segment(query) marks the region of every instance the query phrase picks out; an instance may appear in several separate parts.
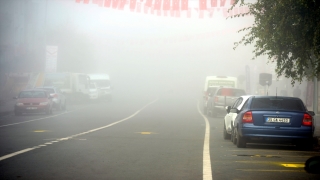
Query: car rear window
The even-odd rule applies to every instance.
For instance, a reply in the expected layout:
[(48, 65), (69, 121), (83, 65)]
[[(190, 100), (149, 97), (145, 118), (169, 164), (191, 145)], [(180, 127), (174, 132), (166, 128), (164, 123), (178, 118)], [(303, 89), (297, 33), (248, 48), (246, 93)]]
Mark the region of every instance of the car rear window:
[(19, 95), (19, 98), (44, 98), (46, 97), (46, 93), (42, 91), (23, 91), (25, 92), (21, 92)]
[(267, 109), (265, 110), (272, 109), (287, 110), (304, 111), (305, 109), (301, 100), (297, 99), (276, 98), (275, 98), (254, 98), (252, 101), (251, 105), (251, 109)]
[(241, 96), (245, 95), (245, 91), (241, 89), (224, 88), (223, 88), (221, 89), (220, 89), (218, 93), (217, 94), (217, 95), (222, 96)]
[(41, 88), (47, 91), (49, 93), (51, 93), (49, 94), (55, 93), (54, 89), (52, 88)]

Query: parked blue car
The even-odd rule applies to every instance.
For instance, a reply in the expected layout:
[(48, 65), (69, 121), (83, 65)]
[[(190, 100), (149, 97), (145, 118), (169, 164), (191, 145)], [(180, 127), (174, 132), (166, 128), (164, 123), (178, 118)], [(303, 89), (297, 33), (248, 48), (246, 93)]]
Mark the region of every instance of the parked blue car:
[(240, 110), (235, 108), (227, 109), (227, 111), (238, 114), (234, 121), (232, 129), (231, 138), (234, 144), (235, 144), (240, 148), (244, 148), (248, 142), (252, 142), (257, 143), (266, 141), (270, 143), (288, 142), (293, 143), (298, 147), (304, 149), (309, 149), (313, 147), (313, 141), (314, 123), (313, 116), (315, 115), (313, 111), (308, 111), (301, 99), (293, 97), (277, 96), (250, 96)]

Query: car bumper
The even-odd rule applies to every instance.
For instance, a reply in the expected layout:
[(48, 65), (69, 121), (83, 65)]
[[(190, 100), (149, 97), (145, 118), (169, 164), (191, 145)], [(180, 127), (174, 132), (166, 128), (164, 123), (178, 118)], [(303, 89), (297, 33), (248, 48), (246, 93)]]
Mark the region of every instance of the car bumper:
[(27, 107), (23, 106), (15, 106), (14, 111), (18, 113), (36, 113), (45, 112), (49, 110), (50, 108), (50, 106), (25, 106)]
[(290, 138), (294, 139), (307, 138), (312, 138), (313, 136), (313, 134), (312, 127), (311, 127), (301, 126), (303, 127), (292, 128), (278, 127), (280, 128), (268, 127), (254, 127), (256, 128), (244, 127), (240, 128), (239, 132), (241, 136), (246, 137), (252, 137), (271, 138)]
[(90, 94), (89, 97), (91, 100), (99, 99), (97, 98), (99, 97), (98, 94)]

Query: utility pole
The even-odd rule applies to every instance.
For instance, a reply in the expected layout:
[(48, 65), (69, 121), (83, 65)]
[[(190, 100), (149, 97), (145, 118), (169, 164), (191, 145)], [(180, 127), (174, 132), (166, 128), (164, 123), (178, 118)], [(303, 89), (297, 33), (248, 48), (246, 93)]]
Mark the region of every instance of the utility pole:
[(313, 111), (316, 113), (314, 114), (318, 114), (318, 82), (317, 77), (314, 77), (314, 89), (313, 98), (314, 96), (313, 103)]

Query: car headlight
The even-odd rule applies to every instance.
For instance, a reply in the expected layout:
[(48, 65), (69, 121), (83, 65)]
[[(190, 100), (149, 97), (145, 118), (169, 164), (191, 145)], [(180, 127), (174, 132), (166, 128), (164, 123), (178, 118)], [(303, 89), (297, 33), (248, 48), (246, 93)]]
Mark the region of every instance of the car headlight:
[(42, 105), (47, 105), (49, 103), (47, 102), (42, 102), (38, 104)]
[(16, 103), (17, 106), (22, 106), (24, 104), (22, 103)]

